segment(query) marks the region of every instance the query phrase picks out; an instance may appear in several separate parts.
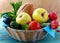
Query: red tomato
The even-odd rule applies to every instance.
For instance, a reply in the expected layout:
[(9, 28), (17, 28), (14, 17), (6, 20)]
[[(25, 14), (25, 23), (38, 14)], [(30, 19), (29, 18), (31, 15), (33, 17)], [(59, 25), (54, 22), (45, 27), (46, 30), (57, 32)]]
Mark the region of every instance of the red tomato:
[(50, 25), (52, 29), (57, 29), (58, 27), (58, 22), (55, 20), (53, 20)]
[(36, 21), (33, 21), (29, 23), (29, 30), (34, 30), (41, 29), (41, 25)]
[(49, 12), (49, 18), (52, 20), (56, 20), (57, 18), (57, 14), (55, 12), (51, 12), (50, 14)]

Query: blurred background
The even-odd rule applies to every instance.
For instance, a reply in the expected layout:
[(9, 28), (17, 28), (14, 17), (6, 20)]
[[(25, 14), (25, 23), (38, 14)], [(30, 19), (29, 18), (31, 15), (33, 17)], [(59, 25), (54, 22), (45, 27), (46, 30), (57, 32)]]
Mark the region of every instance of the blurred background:
[[(32, 3), (34, 6), (34, 8), (42, 7), (48, 10), (48, 12), (55, 11), (56, 12), (60, 10), (60, 0), (21, 0), (23, 4), (26, 3)], [(17, 0), (0, 0), (0, 13), (7, 12), (7, 11), (11, 11), (12, 9), (12, 8), (10, 4), (11, 1), (12, 1), (16, 2)], [(58, 15), (58, 21), (60, 24), (60, 12), (56, 15)]]

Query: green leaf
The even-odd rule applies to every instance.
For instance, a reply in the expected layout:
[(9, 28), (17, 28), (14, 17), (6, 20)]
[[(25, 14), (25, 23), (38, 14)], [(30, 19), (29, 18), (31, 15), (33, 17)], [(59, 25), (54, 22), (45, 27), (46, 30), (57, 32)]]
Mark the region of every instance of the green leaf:
[(47, 22), (44, 23), (50, 23), (51, 21), (49, 17)]
[(13, 2), (11, 2), (12, 8), (13, 6), (14, 11), (13, 14), (14, 12), (15, 16), (18, 10), (22, 4), (22, 1), (19, 1), (15, 3)]
[(19, 2), (14, 3), (16, 2), (11, 2), (11, 5), (13, 8), (12, 14), (13, 13), (11, 16), (13, 17), (13, 20), (17, 19), (16, 18), (16, 14), (18, 10), (22, 4), (22, 1), (17, 1)]
[(14, 10), (15, 8), (15, 4), (16, 3), (12, 2), (10, 3), (13, 8)]
[(30, 27), (26, 24), (22, 24), (23, 30), (28, 30), (29, 28)]
[(49, 25), (51, 24), (49, 23), (43, 23), (41, 24), (44, 28), (45, 27)]
[(15, 7), (15, 11), (14, 9), (15, 15), (22, 4), (22, 2), (20, 1), (18, 2), (16, 2)]
[(16, 29), (22, 30), (22, 26), (16, 23), (16, 21), (12, 21), (10, 24), (10, 27)]
[(3, 12), (1, 16), (4, 17), (12, 17), (11, 14), (13, 13), (9, 12), (5, 12), (4, 14)]

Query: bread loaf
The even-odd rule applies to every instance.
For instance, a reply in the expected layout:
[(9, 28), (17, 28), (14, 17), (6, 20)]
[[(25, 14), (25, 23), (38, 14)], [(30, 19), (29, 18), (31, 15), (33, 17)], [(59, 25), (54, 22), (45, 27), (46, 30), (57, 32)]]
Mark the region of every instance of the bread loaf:
[(23, 4), (19, 9), (17, 12), (17, 16), (20, 12), (27, 12), (31, 17), (34, 9), (32, 4)]

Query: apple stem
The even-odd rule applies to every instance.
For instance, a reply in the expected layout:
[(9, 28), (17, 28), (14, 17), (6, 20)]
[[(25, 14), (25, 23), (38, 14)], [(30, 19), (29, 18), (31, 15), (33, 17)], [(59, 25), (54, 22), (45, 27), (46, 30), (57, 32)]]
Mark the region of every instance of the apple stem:
[(41, 16), (43, 16), (45, 12), (41, 14), (43, 15)]

